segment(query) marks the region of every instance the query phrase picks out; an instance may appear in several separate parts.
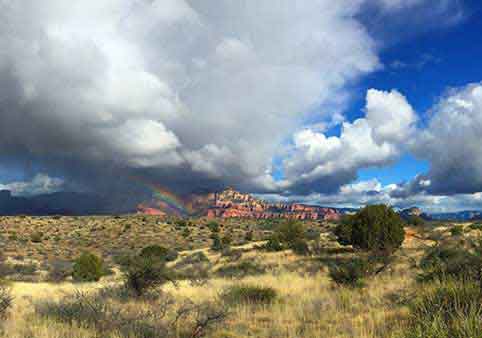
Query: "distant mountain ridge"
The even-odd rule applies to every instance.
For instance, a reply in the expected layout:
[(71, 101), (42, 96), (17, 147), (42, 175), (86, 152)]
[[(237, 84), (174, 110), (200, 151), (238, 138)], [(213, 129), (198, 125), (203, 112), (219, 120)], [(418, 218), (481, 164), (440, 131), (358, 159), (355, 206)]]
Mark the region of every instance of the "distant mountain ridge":
[(455, 212), (439, 213), (425, 213), (417, 207), (412, 207), (402, 210), (399, 212), (402, 217), (407, 218), (411, 216), (417, 216), (422, 218), (426, 220), (454, 221), (466, 221), (477, 220), (482, 219), (482, 211), (474, 210), (467, 210)]
[[(0, 216), (13, 215), (99, 215), (120, 214), (136, 212), (146, 214), (161, 216), (173, 215), (180, 216), (201, 216), (213, 218), (241, 218), (264, 219), (285, 218), (307, 220), (338, 220), (342, 215), (357, 212), (357, 208), (347, 208), (327, 207), (297, 203), (266, 202), (251, 195), (238, 192), (230, 187), (222, 192), (216, 193), (196, 194), (189, 196), (182, 201), (185, 207), (185, 213), (168, 207), (162, 201), (154, 200), (133, 207), (132, 201), (125, 201), (119, 198), (107, 197), (88, 193), (70, 192), (59, 192), (28, 197), (13, 196), (9, 190), (0, 190)], [(482, 210), (468, 210), (444, 213), (426, 213), (416, 206), (398, 211), (405, 220), (412, 216), (418, 216), (426, 220), (455, 221), (463, 221), (482, 220)]]
[(430, 214), (430, 217), (435, 220), (444, 220), (461, 221), (465, 221), (478, 220), (482, 219), (482, 211), (472, 210), (466, 210), (462, 211), (445, 213), (436, 213)]
[(420, 208), (416, 207), (412, 207), (401, 210), (398, 212), (403, 219), (407, 220), (413, 217), (418, 217), (425, 220), (430, 220), (431, 216), (428, 214), (423, 212)]
[(81, 215), (104, 214), (126, 213), (135, 211), (135, 208), (130, 208), (127, 206), (121, 206), (111, 199), (92, 194), (72, 192), (58, 192), (28, 197), (21, 197), (13, 196), (9, 190), (0, 190), (0, 215), (40, 215)]

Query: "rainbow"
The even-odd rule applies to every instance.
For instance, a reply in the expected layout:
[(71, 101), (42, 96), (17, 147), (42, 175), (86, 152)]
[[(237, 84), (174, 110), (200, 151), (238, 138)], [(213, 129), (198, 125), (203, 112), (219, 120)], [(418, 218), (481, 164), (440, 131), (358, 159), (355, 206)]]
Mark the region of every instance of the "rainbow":
[(184, 203), (181, 199), (171, 192), (166, 189), (156, 185), (152, 185), (151, 187), (153, 190), (153, 197), (160, 202), (162, 202), (170, 208), (182, 215), (187, 215), (191, 212), (185, 207)]
[(152, 192), (153, 198), (161, 207), (169, 209), (180, 215), (185, 216), (191, 214), (190, 208), (187, 208), (181, 198), (180, 198), (165, 188), (157, 184), (148, 181), (143, 178), (137, 177), (132, 177), (133, 180), (141, 184)]

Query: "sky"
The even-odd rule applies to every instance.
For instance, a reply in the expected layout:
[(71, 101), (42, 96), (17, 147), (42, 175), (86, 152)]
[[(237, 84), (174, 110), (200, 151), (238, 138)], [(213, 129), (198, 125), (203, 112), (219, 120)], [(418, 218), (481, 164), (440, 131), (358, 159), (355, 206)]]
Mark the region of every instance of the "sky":
[(482, 43), (482, 4), (475, 0), (325, 0), (303, 1), (282, 0), (258, 2), (244, 0), (205, 2), (189, 0), (90, 0), (74, 3), (57, 0), (43, 2), (0, 0), (0, 188), (22, 197), (58, 191), (83, 191), (115, 196), (136, 196), (140, 202), (149, 197), (149, 185), (161, 186), (179, 195), (218, 190), (228, 186), (271, 200), (296, 201), (330, 206), (357, 207), (371, 203), (385, 203), (398, 208), (417, 206), (430, 213), (482, 208)]

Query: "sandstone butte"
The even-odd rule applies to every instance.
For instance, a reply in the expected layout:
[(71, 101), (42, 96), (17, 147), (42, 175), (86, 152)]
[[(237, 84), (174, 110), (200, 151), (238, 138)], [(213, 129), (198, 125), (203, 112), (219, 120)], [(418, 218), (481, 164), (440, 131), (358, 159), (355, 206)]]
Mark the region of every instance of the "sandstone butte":
[[(287, 219), (312, 220), (338, 220), (341, 216), (340, 212), (333, 208), (308, 205), (297, 203), (272, 203), (260, 200), (248, 194), (241, 193), (231, 188), (229, 188), (219, 193), (210, 193), (202, 195), (195, 195), (191, 196), (185, 200), (186, 209), (191, 211), (198, 216), (204, 216), (208, 218), (235, 218), (258, 219), (278, 219), (282, 218)], [(163, 215), (173, 213), (169, 210), (166, 210), (164, 204), (155, 200), (148, 203), (141, 204), (138, 208), (139, 213), (154, 215)]]

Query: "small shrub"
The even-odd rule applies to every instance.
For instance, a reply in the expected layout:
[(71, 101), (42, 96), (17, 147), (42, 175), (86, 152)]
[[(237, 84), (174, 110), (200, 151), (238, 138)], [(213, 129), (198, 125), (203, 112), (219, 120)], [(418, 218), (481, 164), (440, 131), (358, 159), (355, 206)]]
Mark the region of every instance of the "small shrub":
[(238, 249), (233, 249), (229, 247), (225, 248), (224, 248), (221, 253), (221, 256), (226, 257), (228, 257), (230, 261), (236, 261), (240, 259), (242, 257), (243, 251)]
[(244, 237), (245, 241), (249, 242), (253, 240), (253, 232), (254, 231), (250, 230), (246, 232)]
[(219, 236), (216, 232), (212, 237), (213, 243), (212, 241), (211, 250), (216, 251), (220, 251), (223, 249), (223, 245)]
[(222, 293), (222, 298), (226, 303), (231, 304), (240, 304), (244, 303), (253, 304), (269, 304), (273, 302), (276, 298), (277, 294), (276, 290), (270, 287), (264, 287), (252, 285), (236, 285), (228, 288)]
[(292, 243), (291, 243), (290, 247), (296, 255), (307, 255), (311, 252), (310, 251), (309, 247), (306, 241), (300, 239), (296, 241)]
[(186, 227), (187, 225), (187, 221), (183, 219), (178, 219), (175, 221), (175, 225), (178, 227)]
[(176, 269), (184, 267), (188, 265), (199, 264), (205, 263), (209, 263), (209, 260), (206, 255), (201, 251), (199, 251), (192, 254), (181, 259), (176, 263), (175, 267)]
[(305, 229), (301, 223), (293, 220), (289, 220), (280, 224), (276, 231), (276, 235), (281, 242), (285, 243), (290, 247), (292, 243), (305, 239)]
[(131, 255), (132, 254), (126, 253), (117, 253), (112, 256), (112, 259), (114, 263), (122, 267), (123, 266), (127, 265), (130, 259)]
[(64, 281), (69, 276), (72, 274), (72, 264), (68, 262), (64, 261), (55, 261), (51, 263), (48, 271), (47, 280), (48, 281), (56, 283)]
[(337, 265), (332, 265), (329, 269), (329, 275), (332, 280), (338, 285), (353, 287), (359, 287), (364, 286), (364, 278), (367, 277), (370, 273), (371, 268), (369, 263), (366, 259), (356, 258), (348, 261), (339, 262)]
[(178, 256), (178, 253), (174, 250), (169, 249), (158, 245), (151, 245), (142, 249), (139, 255), (142, 257), (154, 259), (158, 259), (162, 260), (167, 261), (167, 262), (176, 260)]
[(108, 306), (106, 302), (98, 298), (89, 297), (82, 293), (78, 292), (59, 301), (51, 301), (49, 300), (35, 303), (34, 305), (36, 314), (42, 317), (48, 318), (71, 325), (77, 322), (90, 326), (104, 321), (108, 316)]
[(255, 275), (259, 275), (265, 273), (266, 269), (265, 268), (250, 261), (244, 261), (234, 264), (226, 265), (219, 268), (216, 272), (216, 274), (222, 277), (242, 277)]
[(335, 234), (340, 244), (345, 245), (351, 245), (354, 247), (366, 250), (383, 251), (392, 251), (400, 247), (403, 242), (405, 234), (402, 217), (391, 208), (385, 205), (371, 205), (364, 208), (355, 214), (344, 217), (342, 221), (335, 229)]
[(230, 246), (232, 242), (232, 238), (230, 234), (225, 234), (221, 239), (221, 243), (224, 249), (225, 248)]
[(450, 232), (452, 236), (459, 236), (463, 234), (464, 229), (462, 225), (456, 225), (450, 229)]
[(304, 237), (308, 240), (313, 240), (315, 241), (320, 239), (320, 237), (321, 231), (318, 229), (310, 228), (306, 230), (305, 233)]
[(210, 231), (214, 233), (218, 233), (220, 228), (219, 224), (218, 223), (214, 221), (210, 221), (207, 225)]
[(12, 274), (12, 268), (11, 264), (5, 263), (4, 261), (0, 261), (0, 280)]
[(30, 241), (33, 243), (38, 243), (42, 242), (43, 237), (43, 233), (41, 232), (33, 232), (30, 237)]
[(37, 265), (35, 264), (14, 264), (12, 268), (14, 274), (23, 275), (34, 275), (37, 271)]
[(418, 277), (419, 281), (425, 282), (435, 280), (442, 281), (448, 278), (478, 280), (480, 277), (482, 266), (482, 257), (476, 252), (472, 252), (466, 249), (449, 246), (438, 245), (433, 248), (430, 248), (421, 260), (420, 265), (422, 272)]
[(72, 276), (74, 281), (81, 282), (86, 282), (99, 281), (103, 274), (103, 260), (97, 256), (93, 254), (89, 253), (84, 253), (75, 260), (73, 267)]
[(472, 223), (469, 227), (470, 229), (475, 230), (482, 230), (482, 223), (480, 222), (476, 222), (478, 223)]
[(281, 242), (278, 237), (273, 235), (273, 236), (270, 237), (264, 246), (264, 247), (267, 251), (276, 252), (284, 250)]
[(189, 228), (187, 227), (186, 226), (182, 232), (182, 236), (185, 238), (189, 237), (191, 234), (191, 232)]
[(173, 277), (169, 270), (165, 267), (165, 261), (157, 259), (153, 259), (150, 257), (136, 256), (130, 258), (129, 262), (123, 267), (124, 279), (124, 283), (126, 287), (134, 292), (138, 296), (142, 296), (147, 291), (162, 285), (168, 281), (172, 281)]

